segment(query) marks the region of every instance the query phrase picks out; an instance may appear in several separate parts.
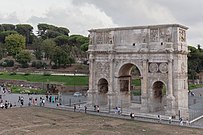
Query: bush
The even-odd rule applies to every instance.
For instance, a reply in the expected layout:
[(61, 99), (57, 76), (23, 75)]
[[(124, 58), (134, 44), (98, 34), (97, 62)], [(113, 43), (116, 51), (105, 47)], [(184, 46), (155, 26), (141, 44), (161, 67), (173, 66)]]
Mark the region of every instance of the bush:
[(36, 67), (38, 69), (44, 67), (48, 66), (47, 65), (45, 62), (39, 61), (33, 61), (32, 63), (32, 67)]
[(9, 67), (13, 67), (14, 65), (14, 60), (10, 60), (7, 59), (3, 61), (6, 62), (7, 65), (5, 66)]
[(1, 66), (6, 67), (7, 67), (7, 63), (6, 62), (2, 62), (1, 65)]
[(53, 65), (52, 68), (53, 69), (57, 69), (59, 67), (57, 65)]
[(36, 64), (35, 68), (36, 67), (38, 69), (43, 67), (43, 63), (41, 61), (37, 61)]
[(48, 72), (44, 72), (43, 75), (46, 76), (50, 76), (52, 74)]
[(27, 72), (23, 74), (26, 76), (30, 75), (30, 72)]
[(16, 75), (17, 73), (16, 72), (12, 72), (8, 75)]
[(32, 61), (32, 62), (31, 66), (34, 67), (36, 67), (36, 61)]
[(21, 64), (21, 67), (24, 68), (28, 68), (29, 66), (29, 64), (28, 63), (25, 63)]

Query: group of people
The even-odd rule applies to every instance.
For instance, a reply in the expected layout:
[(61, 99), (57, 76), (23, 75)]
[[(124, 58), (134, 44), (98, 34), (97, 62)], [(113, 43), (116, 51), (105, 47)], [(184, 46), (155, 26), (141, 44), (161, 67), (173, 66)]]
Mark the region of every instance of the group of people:
[[(14, 107), (12, 106), (14, 105), (10, 102), (6, 100), (5, 99), (5, 103), (1, 98), (0, 103), (0, 108), (4, 109), (5, 108), (6, 109)], [(16, 106), (15, 104), (14, 106)]]
[(94, 110), (97, 112), (101, 111), (100, 110), (99, 105), (94, 105)]
[[(85, 104), (84, 108), (85, 114), (87, 111), (87, 106)], [(74, 107), (74, 112), (75, 112), (77, 108), (76, 105), (75, 103), (73, 107)], [(81, 109), (80, 103), (78, 106), (79, 113)]]
[[(34, 97), (29, 97), (28, 107), (29, 106), (34, 105), (38, 105), (38, 98), (37, 97), (33, 98)], [(39, 104), (40, 106), (44, 106), (45, 104), (45, 99), (42, 97), (44, 96), (40, 97)]]
[(21, 108), (24, 104), (24, 97), (23, 96), (19, 96), (18, 101), (19, 103), (20, 101), (20, 103)]
[[(184, 123), (187, 125), (189, 125), (190, 124), (188, 120), (184, 121), (183, 122), (183, 118), (181, 116), (179, 119), (179, 123), (181, 126), (185, 124)], [(170, 116), (169, 115), (168, 120), (169, 124), (173, 123), (172, 122), (172, 117)], [(161, 115), (156, 116), (158, 117), (158, 121), (160, 124), (161, 120)]]
[(59, 97), (54, 95), (46, 95), (46, 101), (49, 101), (51, 103), (56, 103), (59, 99)]

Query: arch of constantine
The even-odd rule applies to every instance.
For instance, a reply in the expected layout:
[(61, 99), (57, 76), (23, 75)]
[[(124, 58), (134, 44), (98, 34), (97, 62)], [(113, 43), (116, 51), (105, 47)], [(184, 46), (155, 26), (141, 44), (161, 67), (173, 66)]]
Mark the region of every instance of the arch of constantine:
[(188, 118), (188, 94), (187, 71), (187, 54), (188, 52), (186, 40), (186, 33), (187, 27), (177, 24), (169, 24), (165, 25), (158, 25), (144, 26), (98, 29), (89, 30), (90, 34), (89, 54), (90, 68), (89, 86), (88, 95), (88, 100), (92, 105), (109, 106), (114, 107), (119, 106), (132, 107), (131, 97), (132, 71), (133, 67), (136, 67), (140, 74), (141, 86), (141, 95), (140, 112), (148, 113), (162, 111), (166, 115), (171, 115), (176, 116), (180, 113), (183, 118)]

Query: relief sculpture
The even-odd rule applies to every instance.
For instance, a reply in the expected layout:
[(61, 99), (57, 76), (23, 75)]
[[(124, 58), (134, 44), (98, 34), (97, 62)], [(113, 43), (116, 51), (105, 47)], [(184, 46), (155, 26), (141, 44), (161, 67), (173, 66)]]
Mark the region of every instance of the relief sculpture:
[(158, 34), (158, 29), (150, 29), (150, 41), (153, 42), (158, 42), (159, 37)]
[(186, 40), (186, 34), (185, 30), (181, 29), (179, 29), (179, 41), (181, 42), (185, 42)]
[(171, 28), (160, 28), (159, 31), (159, 35), (161, 43), (162, 42), (172, 42), (172, 35)]

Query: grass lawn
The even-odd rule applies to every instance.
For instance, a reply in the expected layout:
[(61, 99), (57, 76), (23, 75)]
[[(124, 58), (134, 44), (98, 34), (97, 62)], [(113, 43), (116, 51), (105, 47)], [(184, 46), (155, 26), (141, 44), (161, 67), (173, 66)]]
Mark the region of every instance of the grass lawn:
[[(75, 86), (73, 85), (82, 86), (87, 86), (89, 82), (88, 81), (89, 77), (87, 76), (72, 76), (54, 75), (47, 75), (31, 74), (15, 74), (11, 75), (11, 73), (5, 72), (1, 72), (0, 75), (0, 79), (11, 80), (23, 80), (31, 82), (43, 82), (60, 83), (69, 86)], [(189, 90), (195, 89), (198, 88), (202, 88), (203, 86), (203, 84), (190, 84), (189, 86)], [(132, 81), (132, 84), (135, 86), (141, 86), (141, 80), (137, 79), (136, 79)]]
[(203, 84), (192, 84), (188, 85), (188, 87), (189, 90), (200, 88), (202, 88), (203, 86)]
[(57, 83), (61, 83), (68, 86), (79, 85), (79, 86), (88, 85), (88, 76), (70, 76), (54, 75), (50, 75), (48, 76), (36, 74), (25, 74), (27, 75), (21, 74), (15, 74), (11, 75), (10, 73), (1, 73), (0, 75), (0, 79), (11, 80), (23, 80), (31, 82), (48, 82)]

